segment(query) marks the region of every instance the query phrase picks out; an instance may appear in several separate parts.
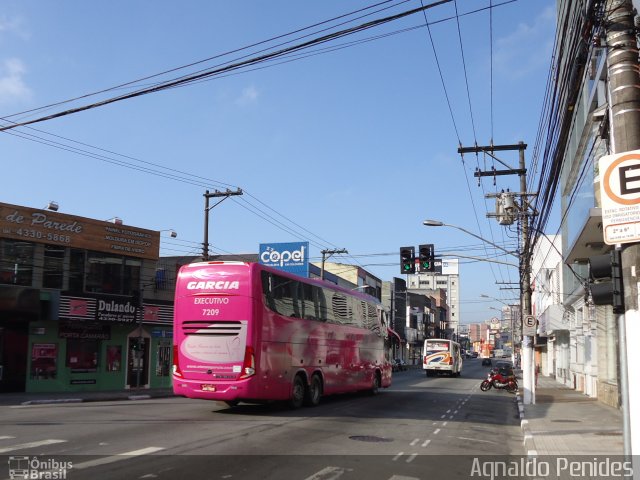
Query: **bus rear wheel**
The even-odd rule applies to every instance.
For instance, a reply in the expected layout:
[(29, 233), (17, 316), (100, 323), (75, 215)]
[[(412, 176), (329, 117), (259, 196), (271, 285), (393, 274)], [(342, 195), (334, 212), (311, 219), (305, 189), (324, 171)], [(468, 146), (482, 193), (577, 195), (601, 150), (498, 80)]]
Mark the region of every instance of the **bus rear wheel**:
[(322, 392), (322, 382), (318, 374), (312, 376), (310, 385), (306, 392), (304, 404), (307, 406), (313, 407), (318, 405), (320, 403)]
[(370, 393), (372, 395), (376, 395), (378, 394), (381, 387), (381, 382), (380, 373), (376, 372), (373, 377), (372, 388), (371, 386)]
[(291, 397), (289, 401), (290, 407), (296, 409), (301, 408), (304, 402), (306, 389), (305, 385), (305, 381), (301, 375), (296, 375), (293, 381)]

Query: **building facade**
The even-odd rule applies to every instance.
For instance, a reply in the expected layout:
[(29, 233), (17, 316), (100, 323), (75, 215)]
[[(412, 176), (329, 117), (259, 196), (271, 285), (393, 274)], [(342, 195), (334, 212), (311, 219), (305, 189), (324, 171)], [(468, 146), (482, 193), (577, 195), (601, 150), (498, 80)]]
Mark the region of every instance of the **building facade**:
[[(608, 2), (558, 2), (558, 25), (555, 73), (554, 83), (562, 88), (556, 108), (564, 113), (558, 124), (558, 142), (551, 154), (560, 168), (562, 254), (563, 258), (562, 279), (563, 298), (560, 307), (546, 324), (561, 324), (559, 340), (559, 347), (569, 351), (564, 357), (555, 357), (556, 365), (546, 368), (553, 371), (560, 381), (605, 403), (616, 407), (620, 405), (618, 330), (611, 306), (595, 306), (589, 299), (587, 262), (590, 257), (608, 252), (613, 247), (604, 244), (603, 238), (598, 159), (614, 151), (612, 133), (617, 120), (613, 113), (611, 79), (606, 49), (607, 9)], [(631, 16), (631, 2), (619, 3), (615, 16), (621, 19), (625, 8)], [(637, 73), (637, 48), (634, 41), (636, 64), (633, 70)], [(626, 91), (637, 90), (638, 84), (632, 85)], [(546, 326), (547, 332), (553, 337), (553, 330)]]
[(446, 300), (448, 316), (446, 320), (447, 326), (450, 330), (450, 338), (458, 339), (460, 320), (459, 312), (460, 294), (460, 289), (457, 258), (456, 259), (442, 260), (441, 273), (424, 273), (407, 275), (407, 287), (409, 291), (416, 293), (424, 293), (436, 291), (442, 288), (446, 293)]
[(0, 203), (0, 391), (46, 392), (92, 390), (119, 390), (130, 388), (171, 387), (172, 326), (175, 273), (157, 269), (160, 232), (46, 210)]

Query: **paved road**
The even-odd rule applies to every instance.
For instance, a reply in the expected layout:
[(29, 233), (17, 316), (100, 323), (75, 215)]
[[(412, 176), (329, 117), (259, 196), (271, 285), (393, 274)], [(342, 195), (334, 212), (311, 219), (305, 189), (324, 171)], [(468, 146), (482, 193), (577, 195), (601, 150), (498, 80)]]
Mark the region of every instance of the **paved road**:
[[(429, 478), (436, 474), (457, 478), (468, 478), (473, 459), (484, 456), (524, 455), (517, 406), (512, 395), (502, 391), (480, 392), (479, 385), (487, 370), (478, 360), (467, 360), (461, 378), (426, 377), (420, 369), (394, 374), (394, 385), (376, 396), (346, 395), (326, 398), (320, 406), (293, 411), (274, 405), (241, 405), (233, 409), (214, 402), (174, 398), (127, 402), (108, 402), (0, 407), (0, 455), (25, 458), (67, 460), (74, 464), (67, 479), (92, 478), (173, 478), (346, 479)], [(8, 469), (4, 470), (0, 459), (0, 478), (9, 478)]]

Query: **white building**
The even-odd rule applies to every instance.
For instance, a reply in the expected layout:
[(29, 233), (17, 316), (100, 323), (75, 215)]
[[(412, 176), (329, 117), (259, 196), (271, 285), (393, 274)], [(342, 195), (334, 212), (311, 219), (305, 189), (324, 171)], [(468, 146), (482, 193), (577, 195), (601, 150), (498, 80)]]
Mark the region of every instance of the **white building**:
[(447, 319), (449, 327), (456, 338), (458, 338), (460, 321), (459, 314), (459, 303), (460, 301), (458, 259), (443, 259), (440, 266), (436, 263), (436, 268), (440, 271), (435, 273), (424, 273), (407, 275), (407, 290), (413, 293), (424, 293), (427, 291), (434, 291), (438, 289), (446, 290), (447, 304), (449, 308), (449, 318)]
[(568, 385), (572, 385), (572, 377), (570, 371), (570, 346), (569, 315), (565, 313), (565, 307), (563, 306), (562, 257), (560, 250), (562, 246), (562, 240), (560, 235), (541, 236), (534, 250), (531, 265), (533, 287), (532, 296), (532, 312), (538, 320), (536, 360), (541, 369), (541, 373), (546, 376), (553, 376), (559, 381)]

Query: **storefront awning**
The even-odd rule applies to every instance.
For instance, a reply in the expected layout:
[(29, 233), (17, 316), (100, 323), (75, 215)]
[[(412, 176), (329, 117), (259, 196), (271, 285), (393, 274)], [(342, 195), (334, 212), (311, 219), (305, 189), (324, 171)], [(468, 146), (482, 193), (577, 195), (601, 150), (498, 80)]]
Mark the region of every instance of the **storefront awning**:
[(390, 328), (387, 328), (387, 330), (388, 334), (396, 337), (398, 342), (400, 343), (404, 343), (404, 341), (397, 332), (396, 332)]

